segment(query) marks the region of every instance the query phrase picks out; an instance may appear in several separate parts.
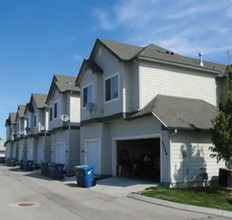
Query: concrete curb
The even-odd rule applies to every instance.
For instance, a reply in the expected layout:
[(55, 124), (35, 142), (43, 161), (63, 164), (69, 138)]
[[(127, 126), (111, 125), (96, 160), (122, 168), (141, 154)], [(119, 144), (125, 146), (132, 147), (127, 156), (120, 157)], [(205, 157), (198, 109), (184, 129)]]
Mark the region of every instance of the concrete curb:
[(228, 211), (210, 208), (201, 207), (183, 204), (177, 203), (172, 202), (154, 198), (152, 198), (145, 196), (133, 193), (132, 193), (127, 196), (127, 197), (133, 199), (158, 205), (182, 210), (194, 212), (207, 214), (212, 215), (227, 217), (232, 218), (232, 212)]

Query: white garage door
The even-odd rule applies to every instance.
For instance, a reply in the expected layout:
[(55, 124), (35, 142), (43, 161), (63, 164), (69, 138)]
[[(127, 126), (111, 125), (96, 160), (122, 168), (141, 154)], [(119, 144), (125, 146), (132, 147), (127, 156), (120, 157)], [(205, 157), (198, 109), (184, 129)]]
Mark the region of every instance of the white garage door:
[(18, 157), (19, 161), (22, 160), (23, 160), (23, 145), (19, 145)]
[(28, 145), (27, 158), (27, 160), (33, 160), (33, 145)]
[(56, 144), (52, 144), (51, 149), (51, 162), (54, 163), (56, 162)]
[(87, 165), (91, 165), (94, 166), (94, 173), (97, 174), (101, 174), (100, 169), (100, 141), (98, 140), (93, 140), (89, 141), (86, 141), (85, 144), (85, 153), (86, 151), (85, 158), (85, 162)]
[(56, 150), (56, 163), (65, 164), (66, 164), (66, 147), (65, 143), (57, 143)]
[(44, 147), (41, 145), (39, 145), (37, 151), (37, 163), (39, 164), (43, 162), (44, 160)]

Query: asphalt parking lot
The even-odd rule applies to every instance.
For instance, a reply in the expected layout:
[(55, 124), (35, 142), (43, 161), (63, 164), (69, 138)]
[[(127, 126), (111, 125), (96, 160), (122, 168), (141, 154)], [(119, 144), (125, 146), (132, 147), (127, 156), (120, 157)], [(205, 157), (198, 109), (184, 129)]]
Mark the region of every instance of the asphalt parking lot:
[(94, 219), (98, 220), (121, 219), (127, 220), (154, 219), (160, 219), (164, 220), (169, 219), (175, 220), (206, 219), (229, 219), (224, 217), (203, 213), (199, 213), (196, 211), (187, 211), (176, 208), (171, 208), (164, 205), (141, 201), (134, 198), (129, 198), (127, 194), (148, 187), (153, 184), (133, 180), (129, 180), (118, 178), (109, 178), (98, 181), (96, 187), (86, 188), (77, 187), (75, 177), (66, 178), (64, 181), (56, 181), (40, 175), (38, 171), (29, 172), (21, 171), (17, 168), (13, 168), (0, 165), (0, 219), (9, 220), (20, 220), (24, 219), (39, 220), (58, 220), (71, 219), (84, 220)]

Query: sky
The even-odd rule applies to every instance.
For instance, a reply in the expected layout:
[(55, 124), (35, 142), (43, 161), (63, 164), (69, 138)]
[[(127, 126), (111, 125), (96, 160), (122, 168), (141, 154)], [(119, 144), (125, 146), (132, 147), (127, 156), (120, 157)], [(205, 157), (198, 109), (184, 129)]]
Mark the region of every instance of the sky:
[(150, 44), (155, 44), (185, 56), (198, 58), (198, 53), (202, 52), (205, 60), (225, 64), (231, 64), (232, 58), (232, 0), (131, 0), (4, 0), (0, 0), (0, 138), (5, 139), (5, 121), (8, 117), (10, 112), (16, 112), (19, 104), (26, 104), (30, 99), (32, 93), (47, 94), (54, 74), (72, 76), (76, 77), (84, 58), (88, 58), (97, 38), (110, 40), (140, 46), (146, 46)]

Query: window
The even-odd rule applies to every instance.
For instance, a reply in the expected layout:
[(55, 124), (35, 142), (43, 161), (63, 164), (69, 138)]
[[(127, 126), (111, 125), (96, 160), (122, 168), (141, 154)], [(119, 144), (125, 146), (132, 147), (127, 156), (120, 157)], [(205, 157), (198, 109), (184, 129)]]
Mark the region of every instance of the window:
[(61, 108), (60, 101), (58, 101), (54, 103), (54, 118), (58, 118), (60, 115), (61, 111), (60, 106)]
[(54, 103), (54, 118), (57, 118), (58, 112), (58, 103), (56, 103), (58, 102)]
[(49, 121), (52, 121), (53, 113), (52, 115), (53, 111), (52, 107), (50, 107), (49, 110)]
[(119, 79), (118, 74), (112, 77), (105, 80), (105, 101), (109, 101), (115, 99), (119, 97), (118, 80), (119, 82), (118, 77)]
[(37, 115), (34, 115), (34, 127), (38, 126), (37, 125)]
[(26, 120), (26, 127), (29, 128), (30, 128), (30, 116), (28, 116)]
[(87, 102), (88, 103), (92, 103), (93, 101), (93, 85), (89, 85), (85, 87), (84, 86), (83, 93), (83, 107), (86, 107)]

